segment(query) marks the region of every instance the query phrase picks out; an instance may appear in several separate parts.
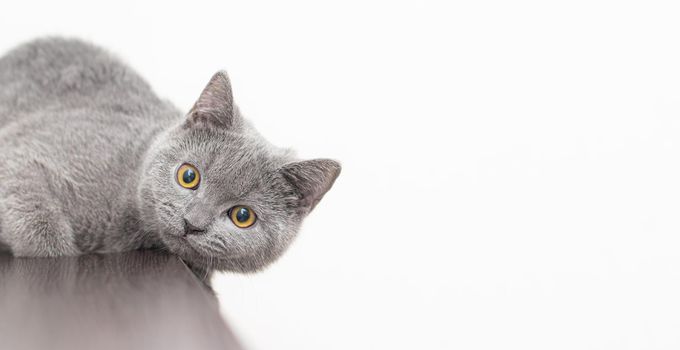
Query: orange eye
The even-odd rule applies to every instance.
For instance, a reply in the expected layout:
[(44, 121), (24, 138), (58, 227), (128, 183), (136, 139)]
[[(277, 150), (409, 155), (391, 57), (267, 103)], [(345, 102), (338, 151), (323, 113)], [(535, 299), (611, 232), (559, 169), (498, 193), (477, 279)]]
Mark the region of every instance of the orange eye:
[(182, 188), (192, 189), (192, 190), (197, 188), (200, 182), (200, 175), (197, 169), (193, 166), (189, 164), (182, 164), (177, 171), (176, 177), (177, 181)]
[(236, 206), (230, 209), (229, 215), (232, 221), (237, 227), (242, 228), (246, 228), (252, 226), (256, 220), (256, 216), (254, 212), (249, 208), (245, 206)]

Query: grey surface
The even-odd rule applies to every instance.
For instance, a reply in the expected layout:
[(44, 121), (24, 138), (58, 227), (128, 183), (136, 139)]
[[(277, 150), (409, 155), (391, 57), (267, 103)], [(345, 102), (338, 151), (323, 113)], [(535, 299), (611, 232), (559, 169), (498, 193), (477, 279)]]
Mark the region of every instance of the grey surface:
[(219, 314), (217, 301), (208, 288), (197, 279), (177, 257), (158, 252), (138, 251), (129, 253), (56, 258), (16, 258), (0, 254), (0, 349), (239, 349), (237, 342)]

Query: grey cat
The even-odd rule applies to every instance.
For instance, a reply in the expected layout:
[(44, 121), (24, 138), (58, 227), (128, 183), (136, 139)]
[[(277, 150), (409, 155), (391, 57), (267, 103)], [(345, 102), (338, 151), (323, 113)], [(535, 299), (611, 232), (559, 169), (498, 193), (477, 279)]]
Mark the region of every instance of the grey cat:
[(241, 115), (233, 100), (229, 79), (223, 71), (214, 75), (191, 110), (185, 115), (170, 103), (157, 97), (146, 82), (127, 66), (102, 49), (78, 40), (52, 38), (37, 40), (16, 48), (0, 59), (0, 244), (17, 256), (44, 257), (153, 248), (167, 249), (198, 268), (247, 272), (261, 269), (279, 257), (296, 235), (303, 220), (332, 186), (342, 167), (335, 161), (326, 159), (297, 160), (290, 151), (274, 147), (261, 137)]

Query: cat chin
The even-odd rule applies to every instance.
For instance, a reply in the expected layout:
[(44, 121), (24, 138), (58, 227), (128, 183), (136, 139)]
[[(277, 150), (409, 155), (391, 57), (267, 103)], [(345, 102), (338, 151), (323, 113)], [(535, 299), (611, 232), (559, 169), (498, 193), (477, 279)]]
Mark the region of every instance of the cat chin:
[(206, 270), (225, 271), (243, 273), (254, 273), (262, 271), (273, 262), (250, 256), (248, 257), (227, 258), (217, 257), (208, 257), (195, 253), (186, 255), (178, 254), (177, 255), (189, 264), (194, 266), (198, 266)]
[(242, 273), (253, 273), (262, 271), (274, 261), (260, 256), (253, 256), (241, 255), (233, 257), (224, 257), (208, 256), (200, 253), (181, 237), (168, 234), (162, 239), (167, 249), (172, 253), (179, 257), (190, 265), (207, 270), (226, 271)]

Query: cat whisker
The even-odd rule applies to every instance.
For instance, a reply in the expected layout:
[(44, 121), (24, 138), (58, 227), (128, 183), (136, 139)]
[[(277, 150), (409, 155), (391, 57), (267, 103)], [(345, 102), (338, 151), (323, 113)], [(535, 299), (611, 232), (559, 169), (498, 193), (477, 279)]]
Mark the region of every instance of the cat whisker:
[(212, 254), (218, 255), (224, 253), (210, 245), (206, 245), (199, 243), (198, 246), (207, 253), (209, 253), (206, 255), (212, 256)]

